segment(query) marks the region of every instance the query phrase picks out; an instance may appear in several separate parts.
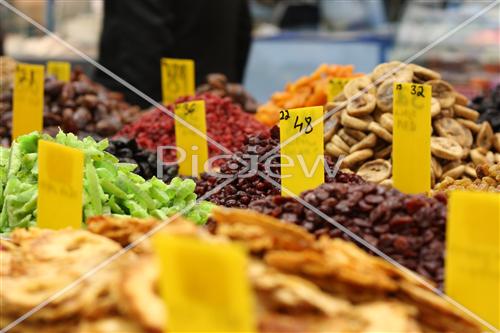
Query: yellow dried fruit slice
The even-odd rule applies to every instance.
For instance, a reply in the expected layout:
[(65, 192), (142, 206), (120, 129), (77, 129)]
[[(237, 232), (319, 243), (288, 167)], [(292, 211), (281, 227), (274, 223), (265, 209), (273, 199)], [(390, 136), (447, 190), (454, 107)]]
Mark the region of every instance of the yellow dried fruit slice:
[(383, 159), (375, 159), (377, 160), (370, 161), (365, 163), (358, 169), (357, 174), (365, 180), (370, 182), (379, 183), (386, 179), (390, 177), (392, 170), (391, 164), (387, 161)]
[(455, 101), (455, 92), (452, 86), (448, 82), (441, 80), (431, 80), (426, 83), (432, 86), (432, 96), (438, 99), (442, 109), (444, 109), (452, 107)]
[(450, 160), (459, 160), (463, 154), (463, 150), (461, 146), (455, 141), (453, 139), (440, 137), (431, 137), (431, 151), (433, 155), (439, 158)]

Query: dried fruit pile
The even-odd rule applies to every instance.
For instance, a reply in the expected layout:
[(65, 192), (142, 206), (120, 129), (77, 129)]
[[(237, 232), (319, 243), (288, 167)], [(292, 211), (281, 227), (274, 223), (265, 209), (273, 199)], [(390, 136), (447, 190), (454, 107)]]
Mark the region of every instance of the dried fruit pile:
[[(331, 183), (324, 184), (316, 189), (302, 193), (300, 197), (308, 203), (368, 242), (403, 265), (434, 281), (441, 287), (443, 280), (444, 250), (446, 214), (446, 196), (438, 195), (434, 198), (430, 198), (423, 195), (406, 195), (396, 190), (370, 183), (360, 184), (351, 184)], [(325, 235), (349, 239), (349, 237), (317, 214), (304, 206), (295, 199), (275, 196), (256, 201), (250, 203), (249, 208), (302, 226), (317, 236)]]
[(121, 163), (129, 163), (136, 164), (138, 168), (132, 171), (145, 179), (151, 179), (153, 176), (163, 180), (164, 182), (169, 183), (172, 179), (178, 175), (178, 167), (175, 165), (168, 165), (162, 164), (162, 176), (161, 178), (157, 171), (157, 153), (138, 147), (137, 142), (133, 139), (118, 138), (110, 141), (106, 151), (118, 158)]
[[(72, 81), (67, 83), (57, 80), (53, 77), (46, 77), (45, 84), (44, 131), (51, 135), (56, 135), (60, 128), (67, 133), (73, 133), (81, 137), (89, 135), (99, 138), (115, 135), (125, 124), (133, 123), (140, 113), (140, 109), (135, 106), (131, 106), (122, 100), (120, 96), (107, 90), (98, 84), (91, 82), (89, 78), (79, 71), (75, 71), (72, 75)], [(11, 89), (0, 94), (0, 137), (3, 145), (9, 145), (11, 140), (12, 118), (12, 91)]]
[[(193, 100), (204, 100), (206, 104), (207, 135), (220, 144), (232, 151), (236, 151), (243, 146), (246, 136), (252, 134), (256, 134), (268, 131), (267, 127), (255, 120), (253, 116), (243, 112), (239, 106), (232, 103), (230, 98), (222, 98), (211, 93), (205, 93), (192, 97), (180, 98), (177, 102), (183, 102)], [(147, 149), (156, 150), (157, 146), (175, 145), (175, 120), (162, 111), (156, 109), (146, 113), (134, 123), (124, 127), (117, 135), (129, 138), (135, 138), (140, 146)], [(174, 149), (164, 150), (164, 160), (170, 162), (176, 160), (176, 152)], [(215, 156), (222, 153), (220, 149), (209, 142), (209, 156)], [(172, 106), (168, 106), (168, 110), (172, 110)]]
[[(230, 175), (234, 175), (235, 179), (226, 185), (206, 199), (220, 206), (246, 208), (253, 201), (264, 198), (269, 195), (275, 195), (281, 192), (275, 185), (255, 173), (257, 169), (279, 184), (280, 179), (274, 175), (280, 175), (280, 170), (279, 166), (272, 166), (280, 164), (279, 149), (271, 156), (257, 163), (258, 159), (279, 146), (279, 129), (275, 126), (271, 131), (271, 136), (263, 134), (247, 138), (245, 147), (236, 153), (228, 160), (221, 164), (219, 175), (202, 174), (197, 181), (197, 186), (195, 192), (199, 197), (218, 186), (228, 181)], [(334, 165), (331, 159), (327, 158), (326, 161), (331, 174), (325, 173), (325, 182), (337, 182), (353, 184), (358, 184), (364, 182), (361, 178), (351, 173), (344, 173), (339, 171), (337, 174), (333, 175)], [(246, 161), (246, 165), (239, 161)], [(267, 163), (270, 167), (266, 168)]]
[(481, 165), (476, 168), (477, 179), (473, 180), (466, 178), (456, 180), (450, 177), (445, 178), (442, 182), (436, 185), (433, 190), (436, 192), (441, 191), (447, 192), (455, 190), (500, 192), (500, 164), (498, 163), (493, 165)]
[(241, 84), (233, 83), (228, 83), (227, 77), (224, 74), (215, 73), (207, 75), (206, 80), (207, 82), (197, 87), (196, 93), (200, 94), (208, 92), (212, 93), (220, 97), (229, 97), (233, 102), (241, 107), (243, 111), (250, 113), (255, 113), (258, 107), (257, 102), (252, 95), (249, 94)]
[[(476, 123), (480, 113), (467, 107), (468, 99), (457, 93), (451, 85), (441, 79), (440, 74), (420, 66), (411, 64), (399, 70), (384, 80), (385, 75), (400, 66), (399, 61), (378, 65), (371, 74), (354, 79), (345, 85), (343, 92), (334, 98), (333, 102), (327, 105), (328, 111), (339, 107), (339, 111), (327, 120), (325, 126), (325, 151), (333, 157), (345, 155), (344, 166), (356, 172), (367, 180), (378, 183), (391, 184), (392, 169), (391, 164), (393, 116), (392, 111), (392, 92), (393, 82), (403, 82), (424, 83), (432, 86), (433, 96), (431, 109), (433, 133), (431, 140), (432, 164), (432, 180), (434, 184), (449, 176), (455, 179), (464, 177), (476, 178), (475, 166), (487, 163), (491, 164), (500, 161), (500, 147), (492, 148), (495, 142), (494, 133), (489, 122)], [(346, 104), (346, 101), (370, 86), (365, 94)]]
[(160, 219), (164, 219), (182, 211), (186, 217), (197, 223), (205, 223), (212, 205), (207, 202), (196, 203), (195, 183), (192, 179), (182, 180), (176, 177), (168, 185), (156, 178), (145, 180), (132, 172), (136, 168), (136, 164), (119, 163), (117, 158), (104, 151), (107, 146), (107, 140), (96, 142), (90, 137), (78, 141), (75, 135), (61, 132), (54, 138), (46, 134), (40, 134), (35, 132), (20, 137), (15, 141), (10, 149), (0, 147), (0, 157), (9, 156), (7, 161), (0, 163), (0, 233), (7, 233), (17, 228), (27, 228), (35, 225), (37, 218), (38, 174), (38, 144), (39, 140), (49, 141), (81, 150), (84, 154), (85, 158), (83, 181), (83, 200), (82, 205), (83, 221), (92, 216), (107, 214), (113, 214), (138, 217), (148, 217), (153, 216)]
[(257, 113), (256, 118), (263, 123), (271, 126), (277, 124), (279, 120), (279, 111), (283, 109), (299, 108), (302, 107), (323, 105), (327, 103), (327, 93), (328, 81), (333, 78), (340, 78), (358, 76), (354, 72), (354, 67), (350, 65), (348, 66), (322, 64), (309, 76), (303, 76), (295, 82), (286, 85), (285, 91), (274, 93), (271, 98), (267, 103), (259, 107)]
[(0, 58), (0, 91), (2, 92), (8, 89), (12, 84), (14, 76), (16, 65), (16, 63), (13, 58), (2, 56)]
[(473, 99), (471, 103), (470, 107), (476, 110), (481, 114), (479, 118), (479, 122), (489, 121), (495, 133), (496, 132), (500, 132), (500, 84), (495, 87), (495, 89), (486, 96), (479, 96)]
[[(216, 246), (235, 242), (245, 248), (249, 283), (256, 310), (254, 315), (259, 332), (448, 332), (479, 333), (482, 328), (461, 311), (427, 289), (413, 278), (382, 261), (363, 252), (354, 245), (344, 241), (323, 239), (318, 241), (299, 228), (256, 213), (236, 210), (218, 210), (213, 213), (217, 226), (215, 236), (181, 219), (167, 225), (159, 232), (173, 237), (180, 235)], [(90, 220), (88, 230), (18, 230), (12, 234), (12, 241), (0, 240), (2, 284), (0, 291), (0, 304), (4, 304), (0, 327), (5, 326), (119, 251), (158, 225), (160, 221), (101, 217)], [(168, 331), (170, 327), (165, 304), (159, 293), (159, 270), (150, 240), (146, 239), (139, 247), (120, 256), (47, 306), (41, 308), (12, 329), (12, 333), (43, 332), (100, 332), (105, 333), (122, 332), (139, 333)], [(211, 288), (216, 292), (224, 287), (199, 280), (203, 288)]]

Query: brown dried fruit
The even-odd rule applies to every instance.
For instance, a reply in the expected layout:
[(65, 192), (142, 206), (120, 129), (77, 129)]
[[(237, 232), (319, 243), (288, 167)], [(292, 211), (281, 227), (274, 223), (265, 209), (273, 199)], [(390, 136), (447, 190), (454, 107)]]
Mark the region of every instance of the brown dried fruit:
[(432, 80), (425, 83), (432, 86), (432, 96), (438, 99), (442, 109), (444, 109), (452, 107), (455, 101), (455, 95), (453, 87), (449, 83), (442, 80)]
[(440, 158), (448, 160), (457, 160), (461, 158), (463, 154), (463, 150), (461, 146), (457, 142), (452, 139), (439, 137), (431, 137), (431, 151), (433, 155)]

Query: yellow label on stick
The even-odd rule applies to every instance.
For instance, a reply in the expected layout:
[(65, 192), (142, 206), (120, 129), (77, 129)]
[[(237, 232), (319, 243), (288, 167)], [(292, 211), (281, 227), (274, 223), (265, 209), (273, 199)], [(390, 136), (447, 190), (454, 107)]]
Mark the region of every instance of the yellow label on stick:
[(338, 95), (343, 92), (344, 86), (352, 79), (348, 78), (333, 78), (328, 81), (328, 91), (327, 89), (328, 102), (331, 102)]
[(180, 97), (187, 96), (191, 96), (195, 94), (195, 76), (194, 61), (190, 59), (182, 59), (162, 58), (161, 62), (162, 84), (163, 102), (165, 105), (173, 103)]
[(393, 181), (394, 187), (403, 192), (412, 194), (417, 193), (425, 193), (430, 191), (431, 183), (431, 152), (430, 148), (431, 130), (431, 112), (430, 114), (432, 92), (430, 85), (424, 85), (408, 83), (394, 83), (393, 92), (394, 92), (393, 105), (393, 148), (392, 152), (393, 168)]
[(291, 196), (286, 190), (297, 196), (303, 191), (314, 188), (324, 183), (324, 163), (323, 128), (323, 106), (284, 110), (280, 111), (280, 131), (281, 153), (281, 172), (282, 196)]
[(47, 74), (50, 75), (55, 76), (58, 80), (66, 82), (69, 82), (71, 77), (71, 65), (69, 62), (49, 61), (47, 64)]
[(446, 238), (445, 288), (448, 295), (498, 329), (500, 329), (500, 193), (490, 193), (455, 191), (450, 194), (448, 209), (448, 216)]
[(153, 239), (153, 244), (160, 266), (160, 291), (167, 307), (168, 326), (164, 332), (174, 332), (256, 332), (255, 310), (247, 272), (248, 266), (247, 258), (243, 248), (235, 244), (214, 244), (187, 237), (167, 235), (159, 233)]
[[(176, 118), (175, 129), (178, 162), (179, 166), (179, 174), (186, 176), (198, 176), (198, 174), (204, 172), (204, 168), (205, 164), (208, 159), (208, 147), (206, 138), (193, 131), (193, 129), (188, 127)], [(205, 101), (192, 101), (175, 105), (175, 115), (198, 130), (206, 136), (206, 124)]]
[(80, 228), (82, 223), (83, 181), (83, 172), (84, 156), (83, 152), (77, 149), (68, 147), (52, 142), (40, 140), (38, 144), (38, 166), (39, 170), (38, 181), (39, 190), (38, 195), (37, 218), (37, 226), (41, 228), (59, 229), (69, 227)]
[(13, 95), (13, 121), (12, 138), (13, 140), (22, 135), (30, 133), (34, 131), (41, 131), (43, 127), (44, 89), (44, 66), (40, 65), (18, 64), (16, 68)]

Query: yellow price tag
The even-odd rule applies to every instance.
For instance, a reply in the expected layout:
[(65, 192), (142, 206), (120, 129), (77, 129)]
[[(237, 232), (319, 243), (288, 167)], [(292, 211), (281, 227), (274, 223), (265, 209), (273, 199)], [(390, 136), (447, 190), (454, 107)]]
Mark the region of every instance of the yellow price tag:
[(247, 272), (248, 264), (245, 251), (237, 244), (215, 244), (181, 236), (173, 236), (160, 233), (153, 237), (153, 245), (159, 259), (160, 269), (160, 291), (167, 307), (168, 325), (168, 332), (256, 332), (255, 308)]
[(352, 79), (350, 78), (333, 78), (328, 81), (327, 95), (328, 101), (329, 102), (331, 102), (338, 95), (343, 92), (344, 86)]
[(180, 97), (187, 96), (191, 96), (195, 94), (195, 76), (194, 61), (190, 59), (182, 59), (162, 58), (161, 62), (162, 84), (163, 102), (165, 105), (173, 103)]
[[(297, 196), (302, 192), (316, 187), (324, 183), (324, 154), (323, 131), (323, 106), (284, 110), (280, 111), (280, 141), (282, 145), (281, 150), (281, 172), (282, 196), (289, 196), (290, 194), (285, 191), (284, 187)], [(296, 137), (288, 143), (288, 138)]]
[(393, 103), (393, 114), (394, 118), (393, 133), (393, 147), (392, 151), (393, 169), (393, 181), (394, 187), (403, 192), (412, 194), (419, 193), (425, 193), (431, 190), (431, 152), (430, 148), (431, 130), (431, 86), (409, 83), (394, 83), (393, 90), (394, 94)]
[[(206, 139), (199, 135), (179, 121), (175, 121), (175, 129), (177, 152), (177, 156), (179, 163), (179, 174), (186, 176), (197, 176), (204, 171), (205, 164), (208, 159), (208, 147)], [(197, 129), (202, 133), (206, 135), (206, 124), (205, 101), (192, 101), (175, 105), (175, 115)]]
[(49, 61), (47, 64), (47, 74), (50, 75), (55, 76), (58, 80), (66, 82), (69, 82), (71, 77), (71, 64), (68, 62)]
[(13, 140), (22, 135), (30, 133), (34, 131), (41, 131), (43, 127), (44, 89), (44, 66), (40, 65), (18, 64), (16, 68), (13, 95), (13, 121), (12, 138)]
[(69, 227), (80, 228), (82, 223), (83, 178), (83, 172), (84, 156), (83, 152), (77, 149), (68, 147), (52, 142), (40, 140), (38, 144), (38, 166), (39, 170), (38, 181), (39, 190), (38, 195), (37, 218), (37, 225), (41, 228), (59, 229)]
[(446, 240), (445, 285), (446, 293), (451, 297), (500, 330), (500, 194), (475, 192), (456, 191), (451, 193), (449, 198)]

